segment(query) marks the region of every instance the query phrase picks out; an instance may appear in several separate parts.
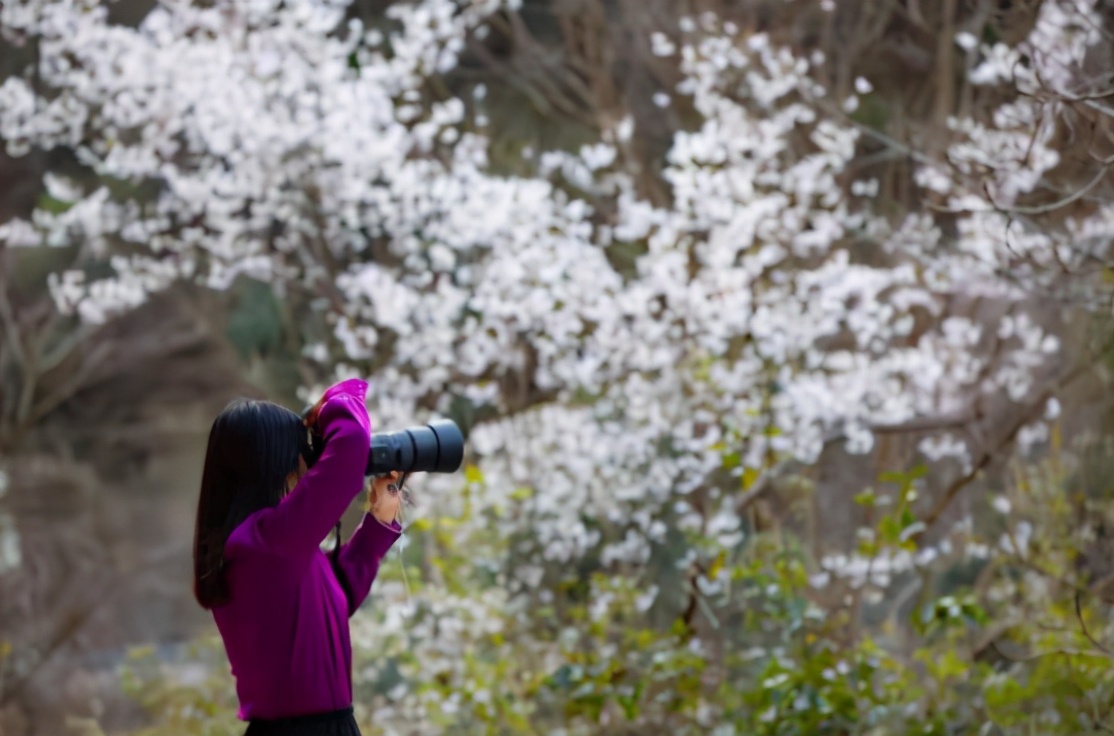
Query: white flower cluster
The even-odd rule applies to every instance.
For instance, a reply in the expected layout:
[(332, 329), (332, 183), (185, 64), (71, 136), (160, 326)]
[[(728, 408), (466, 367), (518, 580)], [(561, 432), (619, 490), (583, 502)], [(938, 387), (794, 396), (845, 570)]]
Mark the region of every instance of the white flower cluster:
[[(490, 672), (474, 672), (476, 642), (483, 642), (489, 647), (500, 647), (510, 606), (505, 596), (495, 588), (461, 597), (433, 587), (424, 591), (419, 599), (409, 600), (401, 585), (379, 582), (375, 590), (375, 611), (362, 610), (350, 620), (354, 654), (353, 671), (354, 688), (365, 695), (387, 682), (395, 683), (384, 695), (370, 702), (361, 695), (356, 708), (371, 707), (376, 727), (386, 734), (442, 734), (445, 719), (452, 723), (463, 708), (487, 703), (505, 687), (511, 689), (518, 683), (504, 683), (490, 677)], [(515, 642), (515, 654), (529, 657), (530, 666), (540, 671), (555, 670), (563, 662), (557, 642), (533, 639)], [(441, 683), (441, 690), (424, 685), (435, 681)]]
[(1107, 166), (1096, 159), (1089, 174), (1066, 191), (1050, 183), (1049, 175), (1063, 160), (1057, 135), (1070, 121), (1065, 118), (1066, 103), (1096, 92), (1088, 86), (1088, 57), (1102, 39), (1098, 4), (1092, 0), (1059, 0), (1041, 4), (1033, 30), (1021, 44), (1011, 48), (1000, 42), (981, 46), (968, 34), (956, 40), (980, 59), (968, 76), (974, 85), (1004, 85), (1016, 94), (993, 110), (987, 119), (954, 118), (949, 124), (955, 135), (946, 157), (948, 164), (925, 164), (917, 173), (918, 184), (942, 196), (942, 203), (957, 214), (958, 237), (946, 246), (953, 254), (940, 260), (944, 246), (931, 248), (931, 259), (949, 263), (954, 275), (964, 272), (997, 292), (1008, 285), (1017, 290), (1043, 293), (1053, 287), (1079, 299), (1081, 279), (1072, 279), (1066, 288), (1057, 282), (1108, 254), (1111, 229), (1109, 209), (1100, 204), (1082, 216), (1071, 216), (1059, 227), (1043, 217), (1044, 208), (1017, 204), (1029, 194), (1054, 203), (1046, 208), (1055, 214), (1057, 201), (1067, 203), (1084, 195), (1104, 178)]

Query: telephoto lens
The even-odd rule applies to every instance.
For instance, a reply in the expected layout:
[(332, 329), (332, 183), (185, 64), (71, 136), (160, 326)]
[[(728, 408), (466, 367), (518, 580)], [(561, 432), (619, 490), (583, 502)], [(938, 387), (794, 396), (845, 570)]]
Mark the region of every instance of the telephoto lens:
[[(421, 427), (409, 428), (394, 432), (372, 435), (366, 467), (366, 475), (384, 475), (394, 471), (405, 473), (423, 472), (452, 473), (458, 471), (463, 461), (464, 438), (460, 428), (452, 420), (440, 419)], [(324, 438), (307, 428), (300, 452), (308, 467), (312, 467), (321, 456), (325, 443)], [(303, 418), (310, 416), (311, 407), (303, 411)]]
[(444, 419), (432, 422), (422, 427), (411, 428), (384, 434), (373, 434), (365, 475), (382, 475), (396, 470), (403, 473), (424, 472), (447, 473), (457, 472), (462, 464), (464, 443), (463, 434), (457, 425), (451, 420)]

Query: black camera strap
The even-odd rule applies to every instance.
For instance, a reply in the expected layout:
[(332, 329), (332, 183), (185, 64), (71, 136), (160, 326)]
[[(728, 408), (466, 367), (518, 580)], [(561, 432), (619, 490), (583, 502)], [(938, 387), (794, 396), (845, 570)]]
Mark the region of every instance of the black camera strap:
[(339, 556), (341, 545), (341, 522), (339, 519), (335, 528), (335, 533), (336, 537), (334, 547), (330, 558), (333, 571), (345, 595), (349, 617), (356, 611), (353, 607), (353, 595), (350, 584), (344, 571), (340, 563)]

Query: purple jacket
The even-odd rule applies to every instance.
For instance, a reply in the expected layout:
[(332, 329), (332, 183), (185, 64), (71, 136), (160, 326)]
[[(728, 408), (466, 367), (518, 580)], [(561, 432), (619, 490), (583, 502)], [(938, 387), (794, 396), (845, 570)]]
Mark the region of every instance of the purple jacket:
[(347, 579), (351, 599), (347, 596), (320, 544), (364, 485), (364, 473), (369, 449), (370, 423), (365, 404), (367, 382), (351, 379), (329, 388), (317, 424), (326, 439), (324, 454), (278, 506), (253, 513), (229, 535), (224, 554), (230, 601), (212, 610), (235, 677), (241, 719), (270, 719), (312, 714), (346, 708), (352, 704), (351, 648), (348, 618), (366, 598), (381, 561), (402, 531), (397, 523), (388, 528), (368, 513), (339, 554), (339, 565)]

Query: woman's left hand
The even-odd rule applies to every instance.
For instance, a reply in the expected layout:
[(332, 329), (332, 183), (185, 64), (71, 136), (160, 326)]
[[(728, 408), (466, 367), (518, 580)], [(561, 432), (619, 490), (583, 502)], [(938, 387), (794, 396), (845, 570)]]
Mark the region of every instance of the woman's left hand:
[(399, 471), (393, 471), (389, 474), (384, 476), (376, 476), (371, 479), (368, 491), (368, 503), (371, 513), (381, 522), (385, 524), (392, 524), (397, 518), (401, 503), (401, 493), (395, 484), (399, 481), (400, 475)]

